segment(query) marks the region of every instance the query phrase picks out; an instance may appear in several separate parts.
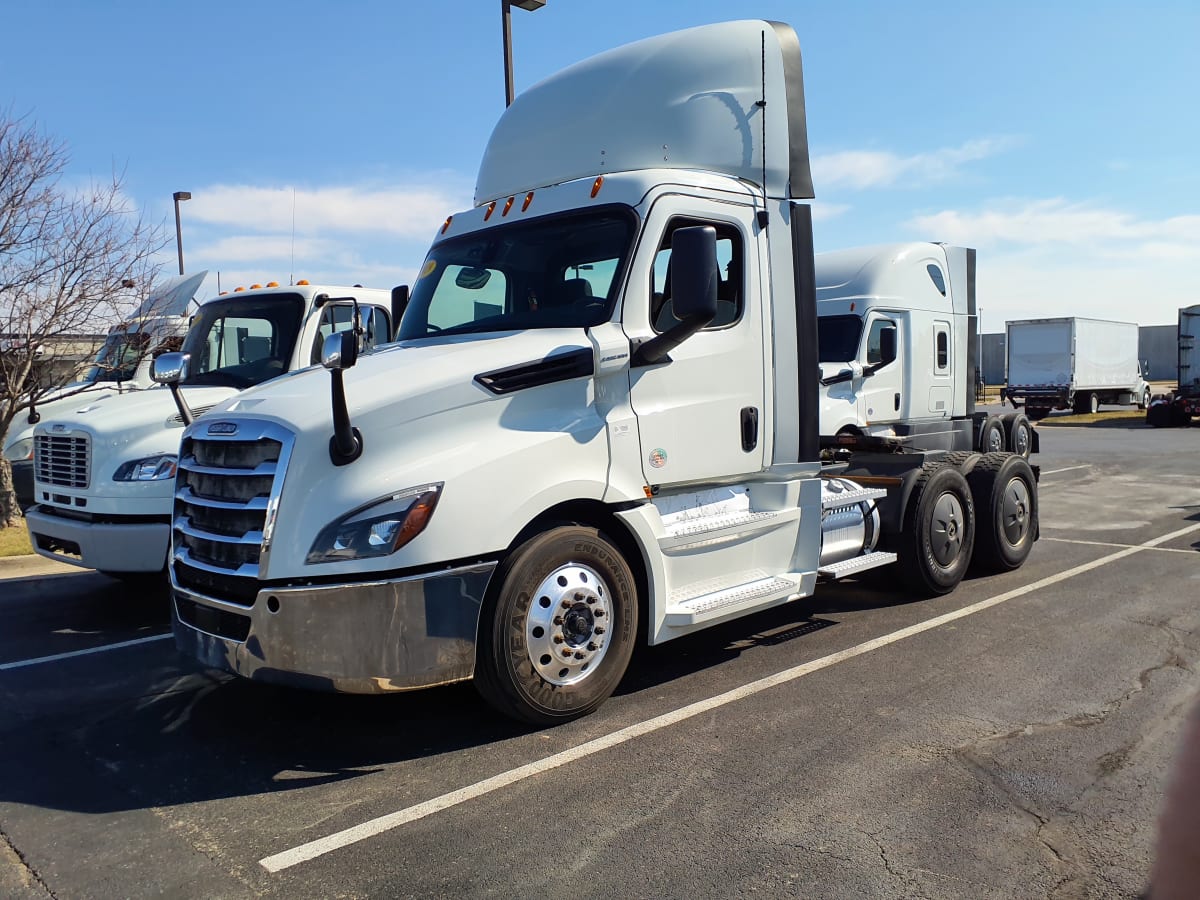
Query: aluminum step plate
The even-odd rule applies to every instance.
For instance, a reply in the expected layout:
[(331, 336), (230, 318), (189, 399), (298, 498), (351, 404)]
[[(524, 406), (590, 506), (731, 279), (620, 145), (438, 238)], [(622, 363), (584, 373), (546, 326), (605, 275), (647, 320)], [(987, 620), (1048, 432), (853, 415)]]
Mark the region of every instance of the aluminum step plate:
[(897, 554), (883, 551), (876, 551), (836, 563), (820, 567), (817, 572), (821, 577), (834, 580), (859, 572), (868, 570), (897, 561)]
[(781, 577), (770, 577), (764, 579), (706, 594), (667, 607), (665, 619), (668, 625), (685, 625), (698, 623), (740, 609), (751, 609), (785, 599), (795, 594), (803, 593), (799, 581)]

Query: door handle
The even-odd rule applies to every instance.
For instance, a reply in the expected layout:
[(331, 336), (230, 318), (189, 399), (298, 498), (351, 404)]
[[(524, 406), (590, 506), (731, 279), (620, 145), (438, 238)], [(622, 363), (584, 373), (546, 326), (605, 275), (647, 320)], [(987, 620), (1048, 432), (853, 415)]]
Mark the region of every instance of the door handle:
[(758, 441), (758, 433), (759, 411), (753, 407), (746, 407), (741, 410), (741, 433), (742, 447), (745, 452), (751, 452), (756, 448)]
[(901, 396), (899, 392), (894, 394), (894, 410), (898, 412), (900, 410), (901, 402)]

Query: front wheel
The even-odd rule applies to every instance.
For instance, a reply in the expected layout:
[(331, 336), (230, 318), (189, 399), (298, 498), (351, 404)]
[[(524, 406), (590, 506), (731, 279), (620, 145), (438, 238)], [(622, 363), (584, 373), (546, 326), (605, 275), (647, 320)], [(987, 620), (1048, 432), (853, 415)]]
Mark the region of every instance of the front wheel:
[(905, 584), (915, 593), (925, 596), (945, 594), (953, 591), (964, 576), (970, 563), (975, 537), (975, 514), (970, 490), (965, 478), (957, 468), (936, 463), (927, 463), (921, 469), (909, 499), (905, 512), (899, 547), (899, 563)]
[(1029, 464), (1024, 458), (1011, 454), (988, 454), (983, 457), (967, 477), (977, 514), (977, 543), (975, 549), (975, 568), (983, 571), (998, 572), (1014, 570), (1023, 564), (1031, 551), (1038, 527), (1036, 480)]
[(542, 532), (517, 547), (498, 568), (482, 610), (475, 683), (481, 696), (502, 714), (535, 724), (552, 726), (593, 712), (613, 693), (628, 665), (637, 632), (637, 597), (634, 576), (614, 544), (595, 528), (565, 525)]
[(1138, 408), (1145, 411), (1149, 406), (1151, 399), (1151, 392), (1149, 387), (1146, 387), (1143, 392), (1138, 404)]

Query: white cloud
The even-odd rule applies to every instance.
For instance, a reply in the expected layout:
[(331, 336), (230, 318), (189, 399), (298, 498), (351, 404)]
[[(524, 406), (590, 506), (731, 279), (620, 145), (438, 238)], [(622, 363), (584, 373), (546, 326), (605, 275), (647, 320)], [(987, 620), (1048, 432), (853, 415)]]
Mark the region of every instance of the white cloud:
[(965, 164), (993, 156), (1015, 145), (1018, 139), (1011, 137), (973, 139), (960, 145), (902, 157), (887, 151), (846, 151), (815, 156), (812, 160), (814, 182), (824, 189), (832, 187), (846, 187), (857, 189), (891, 186), (904, 179), (905, 186), (918, 186), (945, 180), (957, 174)]
[(195, 191), (186, 208), (187, 221), (216, 226), (231, 226), (243, 231), (291, 234), (294, 227), (297, 234), (376, 234), (427, 239), (448, 214), (471, 205), (471, 189), (463, 183), (460, 176), (434, 174), (416, 184), (400, 186), (345, 185), (312, 188), (272, 187), (245, 185), (211, 185)]
[(987, 313), (984, 331), (1000, 331), (1002, 320), (1060, 316), (1084, 316), (1137, 322), (1144, 325), (1174, 322), (1177, 309), (1200, 300), (1200, 216), (1190, 215), (1151, 219), (1119, 210), (1053, 198), (1037, 200), (1005, 200), (978, 211), (947, 210), (914, 218), (905, 225), (919, 235), (979, 249), (977, 298)]

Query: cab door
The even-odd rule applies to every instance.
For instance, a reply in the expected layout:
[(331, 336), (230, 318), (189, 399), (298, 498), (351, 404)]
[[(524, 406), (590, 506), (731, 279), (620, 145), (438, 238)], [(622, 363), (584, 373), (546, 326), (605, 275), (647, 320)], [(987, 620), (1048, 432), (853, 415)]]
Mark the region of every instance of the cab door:
[(739, 205), (712, 202), (701, 215), (695, 198), (667, 197), (657, 202), (648, 219), (631, 273), (623, 317), (626, 331), (635, 342), (665, 331), (675, 323), (670, 278), (671, 234), (680, 227), (710, 225), (716, 229), (718, 262), (721, 278), (718, 288), (718, 314), (712, 322), (671, 351), (667, 361), (630, 370), (630, 401), (637, 420), (643, 474), (647, 485), (704, 484), (762, 470), (766, 429), (764, 413), (765, 381), (763, 323), (757, 300), (760, 270), (753, 211)]
[(863, 375), (858, 397), (860, 420), (868, 425), (892, 423), (901, 419), (908, 399), (904, 396), (905, 322), (903, 315), (885, 311), (871, 313), (866, 325), (860, 359), (863, 369)]

